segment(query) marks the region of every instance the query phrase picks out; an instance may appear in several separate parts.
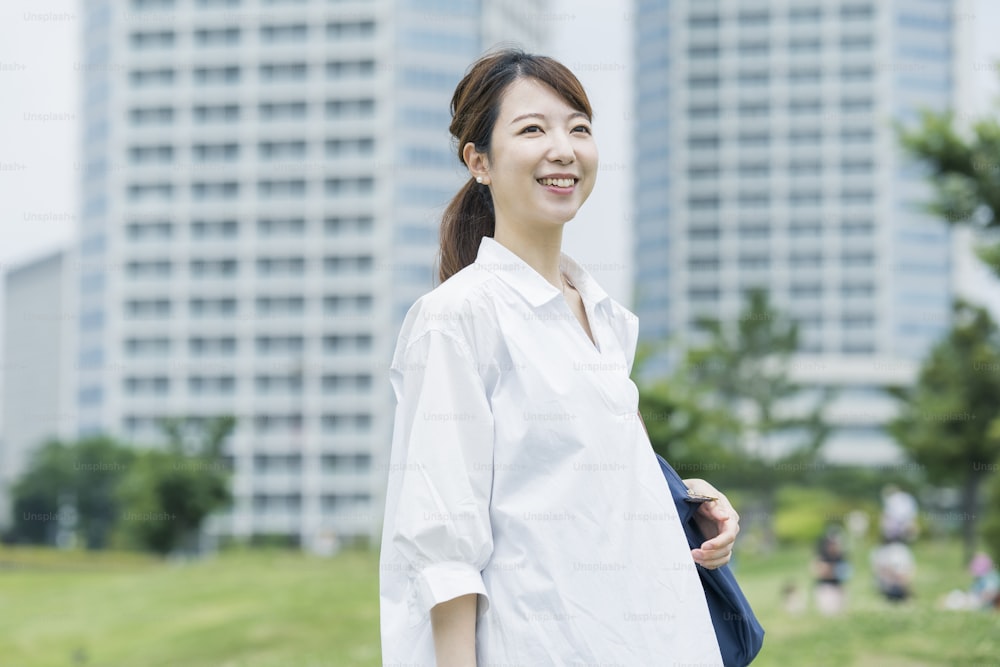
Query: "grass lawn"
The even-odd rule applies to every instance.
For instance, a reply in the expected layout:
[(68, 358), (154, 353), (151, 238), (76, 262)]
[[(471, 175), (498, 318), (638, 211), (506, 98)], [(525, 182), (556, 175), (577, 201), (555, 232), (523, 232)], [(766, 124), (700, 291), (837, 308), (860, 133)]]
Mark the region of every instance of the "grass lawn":
[[(363, 667), (379, 665), (376, 553), (347, 551), (330, 560), (274, 551), (234, 552), (196, 563), (172, 564), (126, 554), (80, 554), (0, 549), (0, 666), (13, 667)], [(1000, 614), (943, 612), (935, 609), (936, 601), (945, 591), (968, 584), (956, 545), (922, 544), (917, 548), (918, 598), (910, 605), (897, 609), (878, 599), (871, 590), (865, 549), (854, 550), (855, 574), (849, 585), (849, 612), (830, 620), (810, 610), (792, 615), (783, 610), (779, 590), (791, 579), (808, 592), (810, 552), (804, 548), (787, 549), (765, 558), (743, 555), (737, 574), (769, 634), (755, 666), (837, 666), (884, 667), (956, 665), (1000, 666)]]

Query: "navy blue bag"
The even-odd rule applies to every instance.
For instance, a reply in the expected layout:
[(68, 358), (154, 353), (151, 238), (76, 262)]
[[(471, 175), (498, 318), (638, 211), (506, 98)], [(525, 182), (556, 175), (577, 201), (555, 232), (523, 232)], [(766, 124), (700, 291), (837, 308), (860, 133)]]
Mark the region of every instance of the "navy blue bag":
[[(764, 632), (728, 565), (711, 570), (696, 565), (696, 570), (701, 578), (713, 624), (715, 629), (725, 667), (744, 667), (752, 662), (762, 647)], [(700, 547), (705, 538), (693, 517), (699, 505), (688, 500), (688, 490), (678, 473), (657, 453), (660, 466), (669, 487), (691, 549)]]

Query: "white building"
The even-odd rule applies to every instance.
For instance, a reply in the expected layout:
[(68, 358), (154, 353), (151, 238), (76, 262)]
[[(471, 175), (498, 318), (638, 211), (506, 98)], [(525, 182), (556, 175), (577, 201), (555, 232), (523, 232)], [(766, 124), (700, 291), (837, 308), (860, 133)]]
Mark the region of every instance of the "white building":
[(234, 472), (234, 507), (210, 526), (217, 535), (289, 535), (307, 547), (326, 534), (378, 537), (393, 406), (387, 366), (403, 314), (418, 296), (432, 287), (439, 215), (463, 177), (447, 131), (451, 93), (469, 64), (487, 47), (504, 39), (535, 48), (540, 3), (525, 0), (483, 3), (470, 0), (138, 0), (127, 3), (95, 0), (84, 5), (84, 110), (78, 404), (80, 433), (107, 431), (143, 443), (156, 441), (155, 418), (176, 414), (198, 419), (228, 413), (238, 416), (238, 428), (226, 447)]
[(837, 427), (825, 451), (830, 461), (893, 462), (899, 454), (880, 427), (893, 413), (893, 405), (878, 387), (912, 380), (923, 353), (949, 326), (952, 286), (951, 235), (946, 226), (922, 213), (918, 207), (931, 196), (922, 176), (900, 153), (891, 122), (915, 120), (921, 107), (942, 110), (962, 100), (968, 74), (969, 12), (964, 0), (909, 0), (900, 3), (869, 0), (636, 0), (636, 306), (644, 339), (694, 338), (693, 321), (699, 316), (735, 319), (749, 287), (767, 288), (775, 304), (801, 324), (802, 346), (792, 376), (814, 386), (835, 386), (841, 393), (828, 415)]
[(9, 495), (11, 484), (23, 473), (33, 451), (48, 439), (73, 437), (75, 422), (72, 372), (75, 285), (68, 280), (72, 260), (70, 251), (58, 251), (23, 263), (6, 272), (3, 283), (4, 307), (3, 366), (0, 370), (3, 437), (0, 441), (0, 528), (6, 527), (11, 519), (12, 504)]

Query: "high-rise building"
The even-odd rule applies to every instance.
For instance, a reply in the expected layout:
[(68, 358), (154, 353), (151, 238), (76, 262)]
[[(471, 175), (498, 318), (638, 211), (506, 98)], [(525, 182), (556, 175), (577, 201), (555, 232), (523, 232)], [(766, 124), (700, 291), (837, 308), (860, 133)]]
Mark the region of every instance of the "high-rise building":
[(3, 278), (4, 304), (3, 366), (0, 370), (3, 438), (0, 442), (0, 528), (6, 527), (11, 517), (12, 504), (9, 493), (12, 485), (24, 471), (34, 450), (47, 439), (72, 438), (75, 423), (72, 372), (75, 285), (68, 278), (72, 264), (72, 250), (61, 250), (20, 264), (6, 272)]
[(83, 137), (78, 407), (80, 433), (109, 432), (139, 443), (157, 442), (156, 418), (181, 415), (195, 422), (220, 414), (235, 414), (239, 423), (225, 450), (233, 471), (233, 510), (213, 518), (210, 533), (240, 537), (283, 534), (309, 546), (326, 534), (377, 537), (393, 417), (387, 366), (402, 316), (418, 295), (432, 288), (439, 214), (464, 177), (449, 141), (449, 96), (474, 58), (500, 40), (536, 48), (544, 3), (521, 0), (233, 0), (93, 0), (84, 6)]
[(636, 308), (643, 338), (697, 340), (694, 322), (700, 315), (727, 320), (736, 317), (750, 288), (766, 288), (776, 306), (800, 323), (801, 351), (792, 367), (793, 377), (812, 386), (835, 386), (840, 394), (828, 415), (836, 427), (826, 448), (827, 458), (842, 461), (892, 462), (898, 454), (881, 427), (894, 408), (880, 386), (912, 380), (920, 357), (949, 326), (951, 292), (951, 236), (946, 226), (920, 210), (931, 194), (922, 174), (898, 149), (892, 121), (913, 122), (922, 107), (941, 111), (956, 104), (961, 92), (965, 43), (962, 0), (916, 0), (880, 2), (873, 0), (636, 0), (636, 67)]

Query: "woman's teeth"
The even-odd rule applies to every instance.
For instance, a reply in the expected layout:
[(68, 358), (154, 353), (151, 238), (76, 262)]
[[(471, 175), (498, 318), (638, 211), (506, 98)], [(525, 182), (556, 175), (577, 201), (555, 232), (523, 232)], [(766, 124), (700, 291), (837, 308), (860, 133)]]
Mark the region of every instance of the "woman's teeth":
[(545, 186), (553, 186), (566, 188), (574, 186), (575, 179), (571, 178), (543, 178), (541, 179), (537, 179), (539, 183)]

